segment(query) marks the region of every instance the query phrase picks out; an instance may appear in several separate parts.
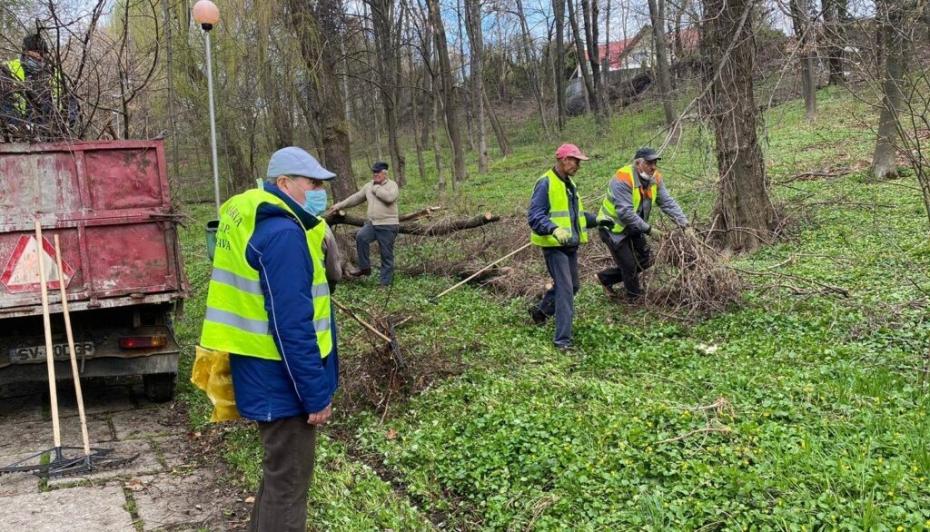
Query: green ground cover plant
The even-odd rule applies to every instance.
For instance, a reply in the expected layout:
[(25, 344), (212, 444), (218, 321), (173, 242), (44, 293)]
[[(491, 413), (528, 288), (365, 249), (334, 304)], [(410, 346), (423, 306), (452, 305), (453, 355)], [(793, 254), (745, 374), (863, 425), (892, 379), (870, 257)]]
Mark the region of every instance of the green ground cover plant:
[[(874, 119), (867, 107), (840, 91), (820, 91), (820, 116), (807, 123), (802, 102), (793, 101), (767, 111), (765, 155), (776, 201), (789, 222), (781, 241), (732, 260), (752, 284), (738, 309), (697, 322), (681, 322), (651, 310), (610, 303), (589, 278), (576, 299), (575, 352), (565, 356), (551, 347), (552, 329), (529, 324), (525, 302), (466, 286), (433, 304), (429, 297), (453, 283), (449, 278), (399, 276), (391, 290), (376, 290), (372, 281), (340, 285), (335, 297), (355, 308), (416, 315), (397, 335), (408, 360), (440, 354), (461, 362), (460, 372), (435, 381), (408, 400), (391, 402), (388, 413), (364, 409), (339, 417), (322, 438), (310, 506), (310, 522), (317, 529), (451, 529), (618, 530), (930, 530), (930, 393), (924, 368), (930, 344), (927, 304), (930, 295), (928, 230), (915, 179), (873, 182), (865, 165), (875, 136), (862, 124)], [(549, 166), (557, 142), (542, 141), (531, 123), (517, 133), (514, 156), (494, 161), (487, 175), (474, 175), (443, 201), (455, 213), (487, 210), (522, 217), (534, 181)], [(614, 116), (612, 134), (599, 134), (590, 118), (570, 120), (564, 139), (578, 142), (593, 158), (579, 172), (579, 188), (598, 202), (607, 177), (640, 145), (659, 137), (661, 113), (642, 104)], [(697, 221), (706, 220), (715, 196), (712, 136), (692, 123), (662, 163), (671, 191)], [(176, 329), (185, 349), (181, 382), (186, 382), (201, 321), (208, 271), (201, 228), (211, 209), (196, 207), (181, 238), (193, 294)], [(256, 486), (260, 472), (260, 448), (255, 431), (244, 423), (225, 427), (225, 455), (246, 487)], [(373, 344), (357, 324), (340, 315), (341, 358), (369, 356)], [(413, 179), (403, 193), (404, 212), (437, 203), (432, 185)], [(180, 390), (195, 429), (207, 429), (208, 404), (187, 384)], [(427, 260), (444, 249), (434, 241), (409, 250), (399, 246), (399, 260)], [(800, 173), (820, 171), (834, 176), (794, 179)], [(514, 268), (541, 268), (541, 257)]]

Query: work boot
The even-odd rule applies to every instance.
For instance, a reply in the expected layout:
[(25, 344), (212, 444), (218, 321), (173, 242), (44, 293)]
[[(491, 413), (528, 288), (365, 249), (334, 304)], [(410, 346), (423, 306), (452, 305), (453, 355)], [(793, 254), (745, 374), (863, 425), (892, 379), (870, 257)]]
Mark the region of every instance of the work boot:
[(608, 298), (614, 298), (617, 294), (616, 290), (602, 276), (603, 272), (598, 272), (596, 275), (597, 280), (604, 290), (605, 294)]
[(536, 305), (532, 305), (528, 310), (529, 313), (532, 320), (535, 325), (543, 325), (548, 317)]
[(371, 268), (364, 268), (362, 269), (357, 269), (353, 271), (349, 272), (352, 277), (357, 277), (357, 278), (370, 276), (371, 272)]
[(556, 349), (562, 352), (573, 352), (575, 349), (572, 343), (557, 343), (553, 345), (555, 345)]

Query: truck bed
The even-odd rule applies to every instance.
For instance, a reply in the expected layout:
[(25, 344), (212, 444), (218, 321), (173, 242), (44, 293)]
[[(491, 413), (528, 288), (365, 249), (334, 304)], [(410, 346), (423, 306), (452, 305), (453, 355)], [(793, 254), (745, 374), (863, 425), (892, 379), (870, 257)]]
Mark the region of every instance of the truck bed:
[[(74, 311), (176, 301), (186, 296), (187, 285), (181, 264), (176, 226), (178, 218), (171, 205), (162, 141), (107, 141), (51, 144), (0, 144), (0, 318), (31, 316), (42, 313), (36, 260), (54, 261), (53, 237), (57, 234), (61, 241), (64, 274), (70, 309)], [(59, 312), (57, 268), (49, 287), (52, 313)], [(43, 249), (38, 252), (34, 236), (34, 222), (37, 216), (43, 227)]]

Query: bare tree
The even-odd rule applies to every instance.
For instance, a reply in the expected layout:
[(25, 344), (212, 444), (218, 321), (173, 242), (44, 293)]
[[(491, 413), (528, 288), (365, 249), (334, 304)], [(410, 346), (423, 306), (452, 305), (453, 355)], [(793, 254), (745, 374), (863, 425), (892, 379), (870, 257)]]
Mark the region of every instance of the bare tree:
[(442, 97), (447, 129), (453, 154), (453, 178), (456, 182), (463, 181), (467, 178), (462, 140), (459, 107), (454, 94), (455, 90), (446, 37), (440, 10), (439, 0), (427, 0), (428, 14), (436, 52), (438, 63)]
[(648, 4), (656, 55), (656, 70), (660, 100), (662, 101), (666, 125), (672, 127), (676, 118), (671, 99), (671, 84), (667, 42), (664, 29), (665, 19), (665, 0), (648, 0)]
[(406, 182), (405, 169), (406, 162), (399, 143), (399, 126), (397, 114), (397, 97), (401, 71), (399, 57), (399, 39), (402, 22), (397, 20), (395, 5), (395, 0), (366, 0), (371, 9), (372, 23), (377, 58), (375, 62), (378, 75), (378, 82), (388, 139), (388, 147), (393, 167), (393, 175), (400, 186)]
[(482, 60), (483, 52), (482, 18), (480, 0), (464, 0), (466, 29), (468, 34), (470, 46), (470, 66), (471, 100), (475, 118), (475, 128), (477, 135), (478, 165), (480, 174), (488, 171), (488, 158), (485, 125), (485, 108), (483, 82), (483, 64)]
[(530, 67), (529, 74), (531, 86), (543, 129), (548, 137), (550, 132), (543, 101), (538, 62), (532, 43), (531, 37), (524, 10), (522, 0), (515, 0), (516, 12), (521, 31), (521, 43), (524, 51), (524, 55)]
[(800, 69), (802, 84), (802, 90), (805, 101), (807, 119), (813, 119), (816, 114), (816, 50), (813, 31), (810, 23), (812, 7), (809, 0), (789, 0), (790, 6), (790, 14), (794, 30), (800, 63)]
[(553, 12), (555, 31), (555, 52), (552, 56), (553, 71), (555, 94), (555, 99), (557, 106), (557, 125), (560, 132), (564, 129), (566, 117), (564, 75), (565, 50), (564, 39), (565, 0), (552, 0)]
[(845, 43), (847, 42), (845, 34), (845, 24), (848, 18), (848, 0), (822, 0), (822, 6), (827, 45), (826, 48), (829, 66), (829, 85), (843, 85), (846, 80), (844, 68)]
[(757, 0), (704, 0), (705, 19), (702, 46), (705, 68), (705, 82), (709, 87), (707, 107), (715, 132), (717, 161), (719, 173), (718, 194), (713, 213), (713, 228), (720, 243), (735, 250), (750, 250), (767, 241), (771, 230), (775, 223), (776, 214), (768, 193), (768, 183), (757, 133), (760, 118), (753, 94), (754, 40), (752, 18), (753, 8)]
[(572, 31), (577, 59), (578, 68), (585, 86), (586, 102), (588, 109), (598, 111), (598, 103), (596, 99), (596, 93), (588, 62), (585, 59), (585, 49), (576, 11), (573, 0), (566, 0), (567, 4), (569, 21)]
[(906, 32), (911, 1), (905, 0), (878, 0), (877, 7), (878, 35), (881, 39), (881, 55), (884, 61), (884, 75), (882, 81), (882, 101), (878, 133), (872, 163), (872, 175), (879, 179), (898, 176), (896, 160), (896, 146), (898, 135), (898, 116), (904, 97), (902, 92), (910, 56), (911, 43)]
[(342, 94), (337, 74), (340, 55), (334, 41), (324, 37), (338, 35), (343, 12), (340, 0), (320, 0), (314, 4), (301, 0), (288, 0), (290, 15), (289, 20), (293, 31), (298, 40), (312, 88), (311, 108), (322, 133), (323, 154), (324, 164), (339, 177), (333, 181), (333, 194), (337, 200), (347, 197), (357, 189), (352, 168), (351, 148), (348, 137), (348, 126)]

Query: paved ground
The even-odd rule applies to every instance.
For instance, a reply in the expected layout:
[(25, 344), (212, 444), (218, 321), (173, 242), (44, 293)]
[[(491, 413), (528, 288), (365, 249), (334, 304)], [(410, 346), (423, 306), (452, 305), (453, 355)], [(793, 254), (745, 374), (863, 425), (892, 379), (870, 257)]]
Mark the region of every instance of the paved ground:
[[(112, 449), (115, 456), (137, 458), (119, 468), (82, 475), (44, 480), (35, 475), (21, 473), (0, 475), (0, 529), (30, 532), (70, 530), (224, 530), (240, 528), (247, 519), (248, 506), (225, 478), (222, 465), (199, 451), (203, 446), (187, 430), (184, 417), (172, 403), (154, 404), (145, 400), (140, 383), (106, 383), (92, 381), (83, 385), (91, 447)], [(46, 386), (35, 386), (0, 389), (0, 468), (31, 454), (54, 446)], [(82, 446), (80, 425), (73, 392), (69, 387), (60, 386), (59, 393), (62, 439), (63, 446)], [(70, 451), (82, 456), (83, 450)]]

